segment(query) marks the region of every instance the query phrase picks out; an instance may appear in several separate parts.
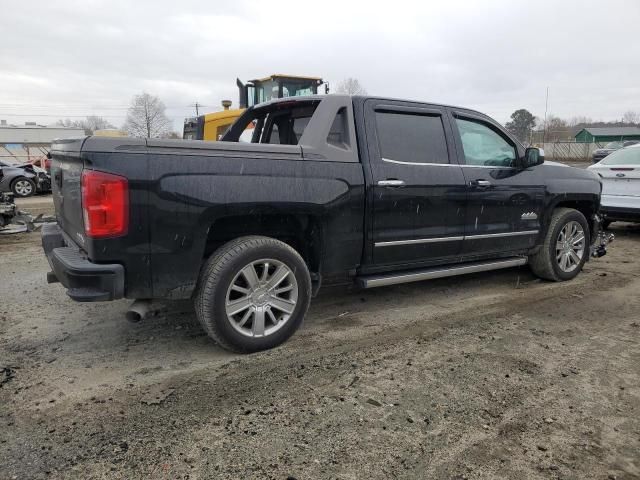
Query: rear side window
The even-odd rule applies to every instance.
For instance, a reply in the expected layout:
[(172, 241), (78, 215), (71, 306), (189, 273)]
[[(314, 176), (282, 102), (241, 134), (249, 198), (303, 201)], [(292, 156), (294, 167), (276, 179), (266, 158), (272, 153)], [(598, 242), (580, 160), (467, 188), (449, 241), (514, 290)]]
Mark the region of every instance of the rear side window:
[(437, 116), (403, 113), (376, 111), (376, 124), (382, 159), (413, 163), (430, 163), (445, 164), (449, 163), (445, 135), (441, 117)]
[(327, 137), (327, 144), (343, 149), (349, 149), (348, 129), (347, 122), (346, 108), (342, 107), (337, 113), (335, 117)]

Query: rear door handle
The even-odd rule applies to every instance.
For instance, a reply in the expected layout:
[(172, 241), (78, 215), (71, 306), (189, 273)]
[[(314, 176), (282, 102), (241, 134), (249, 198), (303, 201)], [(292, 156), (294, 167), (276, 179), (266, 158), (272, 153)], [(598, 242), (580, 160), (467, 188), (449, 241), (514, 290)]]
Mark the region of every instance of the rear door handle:
[(389, 179), (385, 180), (381, 180), (377, 182), (378, 187), (379, 186), (394, 187), (401, 187), (405, 185), (405, 183), (403, 180), (393, 179)]
[(486, 188), (491, 186), (492, 185), (490, 181), (481, 179), (477, 179), (479, 180), (474, 180), (469, 182), (469, 185), (473, 187), (477, 187)]

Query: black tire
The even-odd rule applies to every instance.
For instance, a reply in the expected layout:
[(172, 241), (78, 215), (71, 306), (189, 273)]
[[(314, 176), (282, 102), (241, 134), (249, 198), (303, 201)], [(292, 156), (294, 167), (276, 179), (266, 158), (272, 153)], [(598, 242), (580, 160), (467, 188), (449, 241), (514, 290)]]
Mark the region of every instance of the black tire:
[[(34, 181), (26, 177), (18, 177), (12, 181), (11, 185), (11, 189), (13, 193), (16, 197), (28, 197), (34, 195), (36, 192), (36, 185)], [(26, 183), (30, 186), (30, 190), (26, 193), (23, 187)]]
[[(590, 253), (590, 234), (589, 225), (583, 214), (577, 210), (568, 208), (557, 208), (553, 213), (542, 247), (533, 255), (529, 256), (529, 265), (534, 274), (539, 277), (547, 280), (556, 281), (564, 281), (574, 279), (582, 269)], [(563, 270), (560, 266), (556, 258), (556, 246), (562, 230), (567, 224), (574, 221), (578, 222), (582, 227), (584, 233), (585, 243), (582, 257), (574, 270), (569, 272)]]
[[(214, 252), (202, 268), (195, 295), (194, 302), (197, 318), (210, 337), (225, 349), (240, 353), (250, 353), (275, 347), (286, 341), (301, 325), (309, 306), (311, 295), (311, 281), (309, 271), (302, 257), (290, 246), (273, 238), (258, 236), (249, 236), (236, 239), (227, 243)], [(241, 270), (251, 263), (262, 259), (273, 259), (282, 263), (292, 272), (297, 283), (297, 300), (292, 313), (278, 330), (260, 337), (251, 337), (238, 332), (227, 315), (225, 305), (229, 288)]]

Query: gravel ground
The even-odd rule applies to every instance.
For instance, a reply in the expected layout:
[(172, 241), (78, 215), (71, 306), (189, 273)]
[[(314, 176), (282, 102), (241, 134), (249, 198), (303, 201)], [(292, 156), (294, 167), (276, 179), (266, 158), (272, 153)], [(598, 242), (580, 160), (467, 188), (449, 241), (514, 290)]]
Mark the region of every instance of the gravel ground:
[[(314, 300), (304, 327), (279, 349), (242, 357), (221, 351), (201, 330), (188, 303), (158, 304), (156, 315), (136, 325), (124, 321), (127, 301), (78, 305), (67, 298), (61, 286), (45, 284), (46, 265), (36, 233), (0, 236), (0, 451), (0, 478), (73, 478), (386, 479), (390, 478), (635, 479), (640, 477), (640, 274), (637, 254), (640, 241), (640, 226), (614, 224), (617, 239), (605, 258), (590, 262), (575, 281), (559, 284), (538, 281), (523, 268), (363, 291), (325, 290)], [(50, 214), (49, 196), (20, 201), (22, 208)]]

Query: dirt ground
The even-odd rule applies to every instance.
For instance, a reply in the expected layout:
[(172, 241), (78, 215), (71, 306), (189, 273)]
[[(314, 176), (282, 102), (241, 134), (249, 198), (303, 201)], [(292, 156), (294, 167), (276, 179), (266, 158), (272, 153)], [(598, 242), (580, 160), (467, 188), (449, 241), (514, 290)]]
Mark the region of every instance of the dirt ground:
[[(584, 273), (572, 282), (556, 284), (538, 281), (524, 268), (363, 291), (325, 290), (313, 302), (304, 327), (288, 342), (275, 350), (243, 357), (221, 351), (201, 330), (188, 303), (162, 303), (156, 316), (134, 325), (123, 319), (128, 301), (87, 304), (72, 303), (59, 284), (46, 285), (47, 264), (35, 233), (0, 237), (0, 479), (64, 478), (243, 479), (378, 479), (401, 478), (470, 479), (640, 479), (640, 226), (613, 224), (617, 238), (607, 257), (587, 263)], [(50, 213), (50, 198), (38, 197), (23, 203), (23, 208)]]

